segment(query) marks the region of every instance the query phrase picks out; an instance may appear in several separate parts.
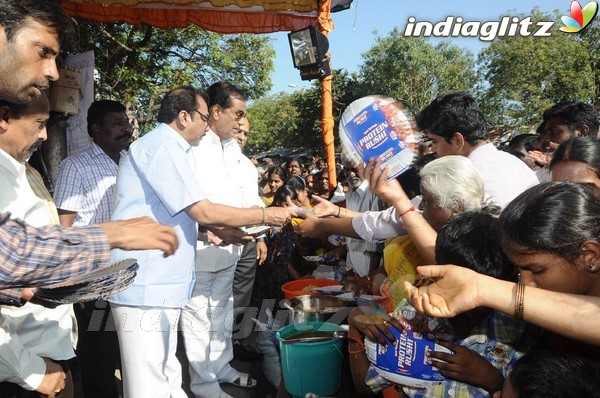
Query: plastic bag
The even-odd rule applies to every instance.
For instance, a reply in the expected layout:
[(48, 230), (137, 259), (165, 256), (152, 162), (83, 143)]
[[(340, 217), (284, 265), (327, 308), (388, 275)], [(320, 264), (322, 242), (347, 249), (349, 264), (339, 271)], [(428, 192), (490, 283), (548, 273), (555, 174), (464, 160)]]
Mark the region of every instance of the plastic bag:
[(256, 340), (258, 350), (263, 354), (262, 369), (265, 377), (274, 387), (279, 387), (282, 378), (279, 350), (279, 343), (276, 337), (276, 333), (281, 327), (281, 323), (278, 319), (274, 319), (271, 310), (267, 308), (266, 312), (267, 318), (267, 324), (263, 323), (254, 318), (253, 319), (259, 331)]

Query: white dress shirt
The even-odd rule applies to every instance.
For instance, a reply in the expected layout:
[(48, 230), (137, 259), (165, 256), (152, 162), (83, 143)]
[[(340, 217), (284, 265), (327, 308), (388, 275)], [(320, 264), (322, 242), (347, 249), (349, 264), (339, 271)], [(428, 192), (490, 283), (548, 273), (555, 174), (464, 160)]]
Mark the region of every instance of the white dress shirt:
[(488, 143), (477, 148), (469, 154), (468, 158), (472, 161), (475, 166), (480, 173), (484, 182), (484, 190), (486, 195), (493, 201), (503, 208), (520, 194), (529, 188), (538, 184), (539, 181), (536, 175), (525, 163), (514, 156), (505, 152), (498, 150), (492, 143)]
[[(254, 206), (264, 206), (258, 194), (256, 183), (256, 170), (249, 159), (243, 155), (237, 143), (232, 139), (223, 141), (210, 129), (203, 138), (198, 146), (191, 149), (195, 165), (195, 173), (199, 184), (211, 202), (242, 208), (246, 208)], [(196, 255), (196, 271), (213, 272), (228, 268), (236, 263), (240, 258), (242, 246), (234, 245), (223, 246), (207, 245), (198, 240)]]
[[(356, 233), (365, 240), (371, 242), (376, 242), (402, 235), (406, 235), (407, 233), (400, 218), (398, 216), (394, 206), (382, 211), (368, 211), (352, 218), (352, 226)], [(422, 199), (420, 195), (410, 200), (411, 202), (417, 209)]]
[[(0, 381), (6, 381), (17, 384), (28, 390), (35, 390), (41, 384), (46, 368), (42, 356), (55, 360), (66, 360), (75, 357), (73, 347), (76, 342), (76, 326), (72, 305), (63, 305), (51, 310), (39, 305), (27, 303), (21, 307), (0, 306)], [(11, 217), (23, 219), (32, 226), (37, 227), (56, 223), (57, 215), (52, 213), (46, 201), (35, 194), (27, 180), (25, 164), (19, 162), (0, 148), (0, 210), (11, 212)]]

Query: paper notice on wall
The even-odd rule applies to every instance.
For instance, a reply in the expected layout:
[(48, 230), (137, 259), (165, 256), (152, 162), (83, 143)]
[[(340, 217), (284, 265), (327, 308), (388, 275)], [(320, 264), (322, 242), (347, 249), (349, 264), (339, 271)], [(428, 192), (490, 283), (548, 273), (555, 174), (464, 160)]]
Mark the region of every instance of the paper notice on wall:
[(77, 154), (91, 146), (92, 141), (87, 131), (87, 111), (89, 107), (94, 100), (94, 54), (92, 50), (87, 52), (67, 57), (65, 64), (68, 68), (76, 70), (81, 73), (81, 97), (78, 114), (68, 118), (67, 135), (67, 139), (68, 155), (71, 156)]

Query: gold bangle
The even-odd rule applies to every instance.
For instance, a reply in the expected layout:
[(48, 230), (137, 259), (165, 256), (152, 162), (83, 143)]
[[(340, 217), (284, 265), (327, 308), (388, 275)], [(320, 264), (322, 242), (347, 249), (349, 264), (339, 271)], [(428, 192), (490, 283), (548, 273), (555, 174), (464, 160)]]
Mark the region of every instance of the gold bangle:
[(266, 219), (266, 212), (264, 207), (261, 207), (262, 213), (262, 220), (261, 225), (265, 225)]
[(338, 212), (336, 217), (339, 218), (341, 210), (341, 208), (342, 207), (338, 206)]
[(523, 319), (524, 309), (524, 300), (525, 284), (521, 282), (518, 282), (516, 288), (515, 300), (514, 317), (515, 318), (520, 320)]
[(428, 224), (429, 223), (425, 220), (422, 224), (418, 224), (420, 225), (414, 227), (410, 227), (404, 226), (404, 229), (408, 231), (409, 230), (414, 230), (422, 227)]

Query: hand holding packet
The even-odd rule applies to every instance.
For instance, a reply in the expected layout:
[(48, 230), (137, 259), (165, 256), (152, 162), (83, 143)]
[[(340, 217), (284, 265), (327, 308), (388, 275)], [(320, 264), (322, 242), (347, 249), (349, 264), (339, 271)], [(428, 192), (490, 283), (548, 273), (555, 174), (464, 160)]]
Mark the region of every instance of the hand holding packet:
[(434, 351), (451, 353), (447, 348), (435, 343), (433, 336), (409, 330), (401, 332), (393, 327), (388, 327), (396, 339), (396, 344), (382, 345), (365, 338), (365, 348), (368, 359), (382, 377), (395, 383), (414, 388), (426, 388), (446, 380), (437, 369), (427, 363), (428, 358), (425, 354), (430, 351)]
[(372, 158), (382, 158), (382, 168), (390, 166), (388, 179), (394, 178), (403, 172), (411, 166), (416, 148), (417, 142), (416, 136), (417, 130), (414, 118), (410, 111), (393, 99), (382, 96), (367, 96), (352, 102), (346, 109), (341, 117), (339, 133), (344, 155), (353, 163), (359, 165), (362, 160), (365, 164)]

